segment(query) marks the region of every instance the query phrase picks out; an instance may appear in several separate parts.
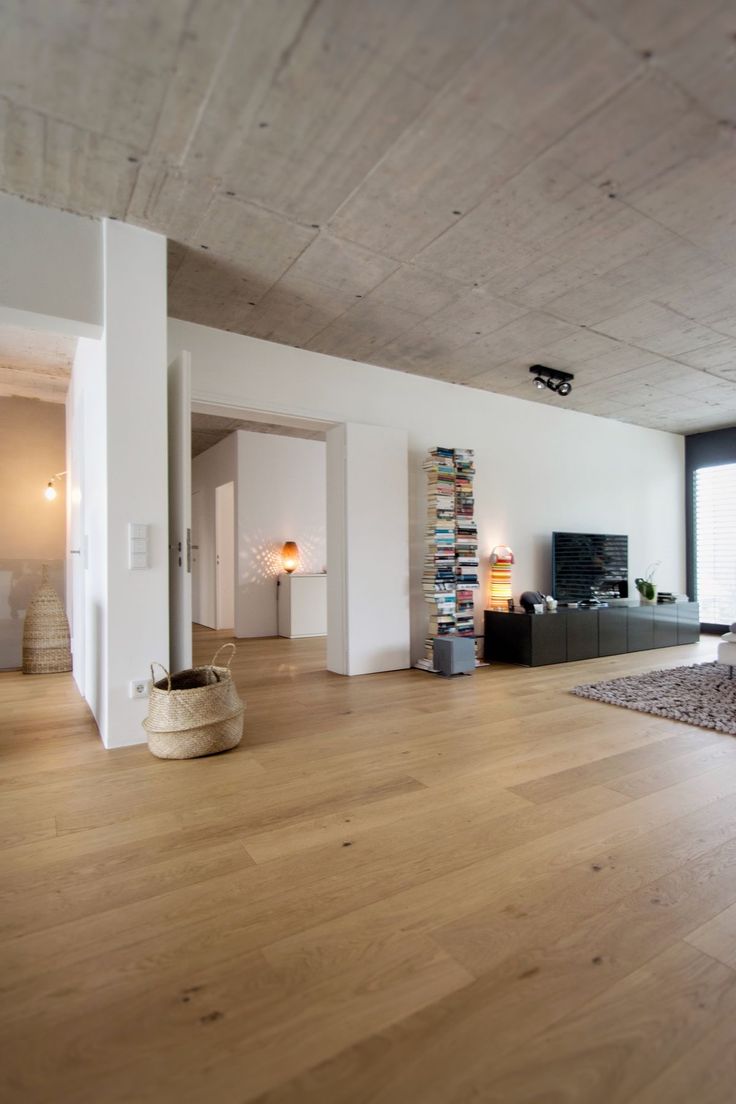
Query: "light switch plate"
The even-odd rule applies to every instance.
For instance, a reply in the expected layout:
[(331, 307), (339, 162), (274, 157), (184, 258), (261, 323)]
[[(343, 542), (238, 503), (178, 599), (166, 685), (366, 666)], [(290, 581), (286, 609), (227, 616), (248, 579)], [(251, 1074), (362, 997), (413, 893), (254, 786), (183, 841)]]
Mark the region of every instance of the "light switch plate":
[(129, 569), (134, 570), (147, 569), (149, 565), (148, 548), (148, 525), (130, 522), (128, 528), (128, 549)]

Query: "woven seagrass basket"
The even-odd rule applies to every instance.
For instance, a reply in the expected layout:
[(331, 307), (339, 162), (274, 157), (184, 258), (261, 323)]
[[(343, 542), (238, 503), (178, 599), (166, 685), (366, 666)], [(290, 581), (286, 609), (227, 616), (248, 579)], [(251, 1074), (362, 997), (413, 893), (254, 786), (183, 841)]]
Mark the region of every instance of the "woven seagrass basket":
[[(171, 674), (158, 664), (166, 676), (156, 682), (153, 665), (151, 669), (153, 681), (149, 702), (149, 713), (143, 724), (147, 733), (149, 750), (157, 757), (167, 759), (187, 759), (220, 753), (238, 745), (242, 737), (244, 704), (239, 697), (231, 676), (230, 664), (235, 653), (235, 645), (228, 643), (217, 650), (210, 664)], [(217, 666), (218, 655), (226, 648), (233, 649), (225, 666)]]
[(72, 670), (72, 661), (69, 625), (61, 600), (48, 580), (47, 565), (42, 566), (42, 581), (27, 610), (24, 626), (22, 654), (22, 669), (24, 674), (42, 674), (68, 672)]

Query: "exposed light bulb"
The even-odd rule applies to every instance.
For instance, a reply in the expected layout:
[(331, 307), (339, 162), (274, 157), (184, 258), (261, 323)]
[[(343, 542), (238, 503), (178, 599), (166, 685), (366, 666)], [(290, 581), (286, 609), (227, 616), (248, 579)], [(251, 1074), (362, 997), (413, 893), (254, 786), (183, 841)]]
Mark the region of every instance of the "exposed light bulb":
[(47, 500), (51, 501), (55, 500), (57, 496), (57, 492), (51, 480), (44, 491), (44, 495)]

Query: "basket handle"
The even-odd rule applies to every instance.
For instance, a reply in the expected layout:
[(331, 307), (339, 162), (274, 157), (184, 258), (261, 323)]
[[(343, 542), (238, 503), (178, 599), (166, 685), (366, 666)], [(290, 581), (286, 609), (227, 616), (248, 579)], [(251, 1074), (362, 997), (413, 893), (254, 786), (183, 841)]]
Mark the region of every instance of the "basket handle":
[(232, 649), (230, 656), (224, 666), (229, 670), (236, 651), (236, 647), (234, 643), (228, 642), (219, 647), (215, 653), (211, 661), (210, 666), (215, 667), (217, 658), (222, 651), (227, 648)]
[(154, 666), (159, 667), (164, 673), (168, 681), (167, 692), (171, 692), (171, 674), (164, 666), (156, 661), (154, 661), (150, 667), (152, 679), (152, 683), (154, 686), (157, 681), (154, 670)]

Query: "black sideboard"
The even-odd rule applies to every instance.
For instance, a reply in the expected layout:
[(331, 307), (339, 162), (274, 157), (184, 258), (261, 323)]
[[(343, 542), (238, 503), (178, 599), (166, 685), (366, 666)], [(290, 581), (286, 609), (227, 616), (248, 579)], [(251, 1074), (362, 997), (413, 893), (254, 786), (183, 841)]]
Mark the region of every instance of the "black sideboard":
[(529, 614), (522, 611), (485, 611), (484, 657), (486, 661), (539, 666), (697, 642), (700, 634), (699, 609), (696, 602), (654, 605), (618, 605), (593, 609), (560, 609), (555, 613)]

